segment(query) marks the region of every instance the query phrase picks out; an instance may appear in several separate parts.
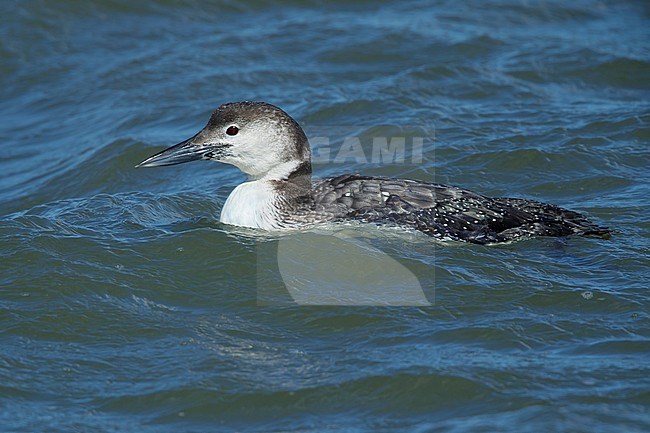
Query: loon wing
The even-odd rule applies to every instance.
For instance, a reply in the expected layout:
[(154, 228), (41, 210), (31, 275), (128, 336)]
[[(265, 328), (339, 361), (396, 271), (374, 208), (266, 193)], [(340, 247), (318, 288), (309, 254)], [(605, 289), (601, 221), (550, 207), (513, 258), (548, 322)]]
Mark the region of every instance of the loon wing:
[(412, 180), (352, 175), (344, 175), (323, 181), (314, 188), (314, 206), (323, 209), (339, 209), (339, 218), (351, 218), (368, 222), (390, 223), (415, 229), (439, 239), (467, 241), (482, 244), (508, 241), (531, 236), (597, 235), (602, 236), (609, 234), (611, 230), (594, 225), (583, 215), (560, 207), (532, 200), (508, 198), (489, 198), (461, 188)]

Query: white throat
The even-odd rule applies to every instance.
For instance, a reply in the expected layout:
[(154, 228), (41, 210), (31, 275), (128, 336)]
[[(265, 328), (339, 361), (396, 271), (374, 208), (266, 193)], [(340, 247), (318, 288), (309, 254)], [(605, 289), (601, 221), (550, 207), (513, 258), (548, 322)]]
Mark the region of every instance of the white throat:
[(269, 230), (282, 228), (282, 223), (279, 219), (280, 213), (278, 206), (282, 201), (274, 183), (279, 180), (287, 179), (300, 165), (301, 161), (290, 161), (278, 165), (258, 179), (254, 179), (239, 185), (230, 193), (221, 212), (220, 221), (227, 224)]
[(270, 182), (261, 179), (247, 182), (240, 184), (232, 191), (227, 199), (221, 212), (220, 221), (224, 223), (239, 226), (258, 228), (269, 230), (276, 228), (274, 224), (276, 211), (277, 194), (273, 186)]

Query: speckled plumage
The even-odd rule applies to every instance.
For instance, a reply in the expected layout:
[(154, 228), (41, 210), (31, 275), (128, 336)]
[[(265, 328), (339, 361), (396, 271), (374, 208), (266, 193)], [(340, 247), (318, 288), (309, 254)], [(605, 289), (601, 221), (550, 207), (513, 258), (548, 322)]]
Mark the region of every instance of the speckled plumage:
[[(552, 205), (531, 200), (508, 198), (489, 198), (458, 187), (409, 180), (355, 175), (344, 175), (317, 182), (311, 190), (298, 194), (299, 187), (291, 195), (279, 194), (286, 198), (278, 207), (279, 211), (277, 216), (283, 227), (292, 227), (329, 221), (356, 220), (364, 222), (396, 225), (417, 230), (440, 240), (463, 241), (482, 244), (504, 242), (535, 236), (606, 235), (609, 231), (590, 222), (581, 214)], [(295, 187), (285, 185), (289, 190)]]
[[(240, 102), (221, 105), (213, 114), (207, 126), (195, 136), (144, 161), (141, 166), (169, 165), (199, 159), (211, 159), (235, 165), (250, 176), (251, 180), (240, 185), (231, 193), (222, 211), (221, 220), (226, 223), (273, 230), (303, 227), (325, 222), (351, 220), (381, 224), (390, 224), (417, 230), (438, 239), (470, 242), (481, 244), (505, 242), (533, 236), (608, 235), (610, 230), (596, 225), (579, 213), (537, 201), (511, 198), (490, 198), (461, 188), (412, 180), (364, 176), (352, 173), (312, 183), (309, 143), (298, 123), (282, 110), (269, 104), (258, 102)], [(238, 129), (234, 136), (226, 132), (231, 127)]]

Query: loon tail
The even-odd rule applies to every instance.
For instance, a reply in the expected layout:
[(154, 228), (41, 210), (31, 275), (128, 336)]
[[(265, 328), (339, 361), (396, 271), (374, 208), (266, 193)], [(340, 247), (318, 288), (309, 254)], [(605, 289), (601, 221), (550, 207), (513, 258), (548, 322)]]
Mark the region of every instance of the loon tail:
[(512, 223), (512, 227), (503, 229), (499, 234), (506, 237), (537, 236), (565, 236), (570, 235), (595, 236), (607, 238), (611, 236), (612, 230), (606, 227), (599, 226), (591, 221), (583, 214), (557, 206), (532, 200), (508, 198), (498, 198), (493, 199), (507, 209), (516, 210)]
[(409, 208), (409, 212), (392, 212), (390, 216), (392, 221), (399, 225), (408, 226), (435, 238), (464, 241), (479, 244), (489, 244), (505, 242), (540, 236), (549, 237), (557, 237), (573, 235), (609, 238), (613, 230), (593, 223), (583, 214), (553, 205), (532, 200), (509, 198), (494, 198), (487, 201), (481, 211), (491, 217), (476, 220), (474, 215), (464, 212), (452, 213), (446, 212), (442, 221), (436, 208), (419, 209)]

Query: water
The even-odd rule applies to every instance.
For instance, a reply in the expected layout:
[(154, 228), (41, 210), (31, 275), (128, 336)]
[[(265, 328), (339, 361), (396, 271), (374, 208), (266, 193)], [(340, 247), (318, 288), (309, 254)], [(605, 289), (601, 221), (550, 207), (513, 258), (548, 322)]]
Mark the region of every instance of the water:
[[(0, 143), (0, 324), (0, 428), (3, 432), (394, 431), (650, 431), (649, 215), (650, 143), (650, 11), (644, 2), (349, 2), (210, 2), (50, 1), (3, 2), (0, 6)], [(421, 237), (370, 228), (345, 227), (338, 241), (354, 240), (371, 255), (382, 251), (417, 277), (429, 306), (409, 307), (296, 305), (271, 267), (274, 248), (290, 256), (295, 248), (276, 248), (283, 239), (234, 229), (218, 223), (218, 214), (230, 190), (244, 178), (235, 168), (205, 162), (157, 169), (134, 169), (134, 165), (158, 150), (193, 135), (219, 103), (245, 99), (264, 100), (283, 107), (308, 129), (328, 132), (335, 147), (350, 130), (363, 137), (405, 126), (429, 131), (421, 164), (318, 163), (318, 176), (352, 171), (451, 183), (487, 194), (534, 198), (582, 211), (617, 231), (611, 239), (538, 239), (498, 246), (440, 245)], [(312, 261), (298, 269), (312, 287), (339, 287), (347, 280)]]

